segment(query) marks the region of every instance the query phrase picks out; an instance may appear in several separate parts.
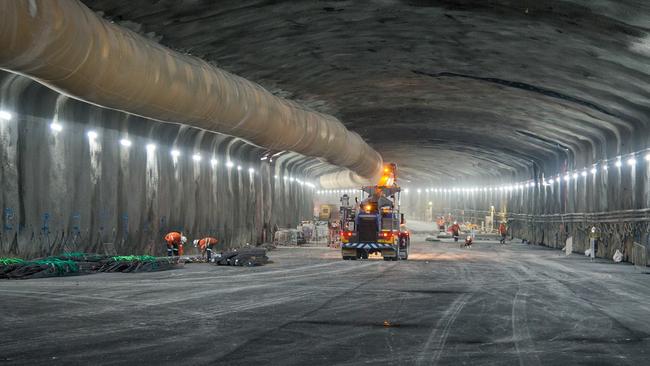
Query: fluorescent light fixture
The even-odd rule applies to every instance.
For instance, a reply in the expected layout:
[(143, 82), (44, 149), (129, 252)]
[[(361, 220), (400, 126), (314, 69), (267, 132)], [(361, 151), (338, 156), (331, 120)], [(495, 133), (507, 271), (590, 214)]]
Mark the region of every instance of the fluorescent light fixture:
[(202, 158), (200, 154), (194, 154), (192, 157), (192, 158), (195, 162), (199, 162), (203, 159)]
[(242, 166), (240, 165), (238, 165), (237, 168), (238, 171), (241, 171), (242, 170)]
[(93, 141), (98, 137), (98, 133), (96, 131), (92, 130), (87, 132), (87, 136), (89, 139), (89, 140)]
[(548, 183), (552, 185), (553, 183), (554, 185), (554, 180), (553, 179), (549, 179)]
[(573, 173), (573, 178), (576, 179), (578, 178), (579, 174), (577, 173)]
[(597, 172), (597, 171), (596, 167), (593, 167), (590, 171), (591, 174), (595, 175)]
[(616, 167), (621, 167), (622, 165), (622, 163), (620, 159), (616, 161), (615, 164)]
[(150, 143), (146, 145), (146, 150), (151, 153), (153, 153), (156, 149), (157, 148), (156, 144)]
[(120, 142), (121, 145), (125, 147), (129, 147), (133, 144), (132, 143), (130, 140), (126, 139), (121, 139)]
[(235, 164), (231, 161), (227, 161), (226, 164), (226, 165), (228, 168), (232, 168), (234, 165)]
[(218, 160), (214, 158), (213, 157), (210, 161), (211, 166), (214, 167), (218, 165)]
[(0, 110), (0, 119), (7, 120), (11, 120), (13, 117), (11, 113), (7, 111), (3, 110)]
[(63, 126), (60, 124), (56, 122), (52, 122), (50, 125), (51, 130), (54, 132), (59, 132), (63, 130)]
[(581, 172), (582, 177), (586, 177), (588, 174), (586, 170)]
[(255, 172), (255, 169), (251, 167), (251, 168), (248, 169), (248, 172), (252, 174), (253, 173)]
[(179, 150), (173, 149), (170, 154), (171, 154), (173, 158), (178, 158), (181, 154), (181, 152)]
[(630, 166), (632, 166), (636, 165), (637, 161), (634, 157), (632, 157), (627, 160), (627, 164)]

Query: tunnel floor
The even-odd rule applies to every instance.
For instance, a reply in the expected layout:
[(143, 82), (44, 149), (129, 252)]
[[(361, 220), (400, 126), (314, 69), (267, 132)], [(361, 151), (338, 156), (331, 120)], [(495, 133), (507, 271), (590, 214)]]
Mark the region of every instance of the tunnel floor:
[(281, 248), (270, 253), (273, 264), (255, 268), (218, 267), (206, 264), (191, 264), (180, 270), (134, 274), (100, 274), (76, 277), (0, 282), (2, 337), (0, 355), (1, 364), (228, 364), (232, 365), (259, 364), (308, 365), (351, 364), (501, 364), (505, 365), (574, 364), (645, 364), (650, 358), (650, 275), (637, 272), (632, 265), (605, 262), (591, 263), (583, 256), (564, 257), (560, 251), (520, 244), (501, 245), (491, 242), (479, 242), (469, 251), (448, 242), (414, 241), (411, 261), (341, 261), (336, 250), (324, 248)]

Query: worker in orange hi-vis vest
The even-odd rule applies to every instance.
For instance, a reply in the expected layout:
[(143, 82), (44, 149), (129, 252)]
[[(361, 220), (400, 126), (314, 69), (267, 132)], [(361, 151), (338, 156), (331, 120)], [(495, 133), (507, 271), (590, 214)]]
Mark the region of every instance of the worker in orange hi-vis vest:
[(213, 247), (218, 243), (218, 239), (211, 237), (206, 237), (200, 240), (198, 239), (193, 241), (195, 247), (198, 247), (200, 252), (202, 256), (206, 255), (208, 263), (211, 260)]
[(169, 232), (164, 238), (167, 245), (167, 252), (168, 256), (176, 256), (183, 255), (183, 245), (188, 239), (179, 232)]

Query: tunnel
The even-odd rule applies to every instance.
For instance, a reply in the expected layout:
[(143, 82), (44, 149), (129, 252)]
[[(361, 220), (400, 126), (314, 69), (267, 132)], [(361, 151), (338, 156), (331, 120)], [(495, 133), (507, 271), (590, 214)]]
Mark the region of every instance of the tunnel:
[(40, 364), (337, 365), (650, 365), (650, 100), (650, 3), (636, 0), (8, 0), (0, 2), (0, 299), (0, 363), (9, 365)]

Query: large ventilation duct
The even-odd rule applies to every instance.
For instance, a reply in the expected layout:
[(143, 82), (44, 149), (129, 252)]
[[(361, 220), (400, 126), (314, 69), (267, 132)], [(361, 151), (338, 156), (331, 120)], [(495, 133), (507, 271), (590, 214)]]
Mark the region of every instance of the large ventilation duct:
[(370, 185), (377, 184), (377, 180), (373, 181), (362, 177), (348, 170), (342, 170), (337, 172), (323, 175), (320, 178), (320, 186), (325, 189), (346, 188), (357, 188)]
[(137, 34), (101, 19), (77, 0), (17, 0), (13, 1), (0, 1), (0, 68), (28, 76), (62, 93), (87, 102), (156, 120), (181, 123), (242, 138), (260, 146), (275, 150), (290, 150), (309, 156), (322, 158), (332, 164), (345, 167), (362, 177), (376, 180), (381, 172), (382, 158), (359, 135), (348, 130), (334, 117), (308, 110), (292, 102), (275, 96), (258, 85), (215, 67), (200, 59), (175, 52)]

